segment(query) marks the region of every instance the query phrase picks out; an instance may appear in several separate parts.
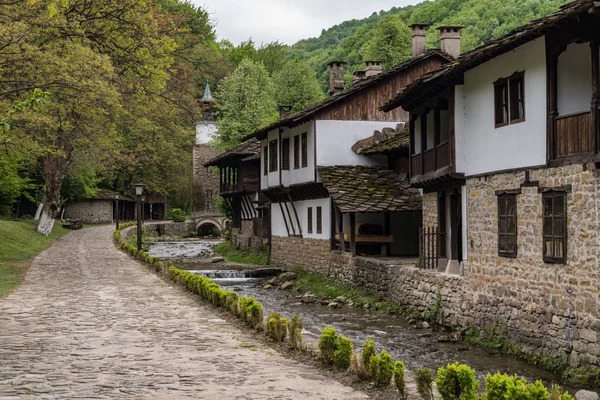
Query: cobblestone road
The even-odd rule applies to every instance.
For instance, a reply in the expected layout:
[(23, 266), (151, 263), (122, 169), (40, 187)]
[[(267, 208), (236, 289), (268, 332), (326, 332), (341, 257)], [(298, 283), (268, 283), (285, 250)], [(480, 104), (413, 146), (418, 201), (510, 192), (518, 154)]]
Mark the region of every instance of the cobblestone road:
[(0, 300), (0, 398), (117, 398), (275, 399), (362, 399), (367, 397), (309, 367), (287, 359), (221, 319), (191, 296), (163, 281), (113, 246), (110, 226), (72, 232), (34, 260), (23, 284), (12, 294)]

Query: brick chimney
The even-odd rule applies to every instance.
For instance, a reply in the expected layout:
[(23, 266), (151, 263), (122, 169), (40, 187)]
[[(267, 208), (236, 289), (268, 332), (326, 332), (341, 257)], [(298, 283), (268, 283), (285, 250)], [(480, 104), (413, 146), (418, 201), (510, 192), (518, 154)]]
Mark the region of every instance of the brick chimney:
[(383, 71), (382, 61), (366, 61), (366, 78), (377, 75)]
[(364, 79), (366, 76), (366, 71), (357, 71), (353, 73), (353, 77), (352, 84), (353, 86), (357, 83)]
[(341, 61), (333, 61), (328, 64), (330, 68), (330, 95), (334, 95), (339, 93), (343, 91), (345, 87), (344, 74), (345, 62)]
[(419, 56), (425, 53), (426, 49), (426, 30), (429, 25), (425, 24), (412, 24), (410, 27), (412, 31), (412, 56), (415, 57)]
[(289, 117), (292, 113), (292, 106), (285, 106), (281, 105), (279, 106), (280, 120), (283, 120)]
[(442, 51), (451, 56), (455, 58), (459, 57), (461, 53), (461, 32), (462, 26), (444, 26), (436, 28), (440, 31), (440, 47)]

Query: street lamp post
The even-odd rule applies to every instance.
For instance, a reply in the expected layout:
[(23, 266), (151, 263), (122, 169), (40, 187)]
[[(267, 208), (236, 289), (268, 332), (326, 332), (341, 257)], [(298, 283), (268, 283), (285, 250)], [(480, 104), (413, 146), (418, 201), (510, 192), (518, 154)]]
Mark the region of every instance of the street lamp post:
[(119, 228), (119, 203), (120, 195), (118, 192), (114, 194), (115, 204), (116, 214), (115, 212), (116, 229), (118, 232)]
[(143, 192), (143, 184), (135, 184), (135, 191), (137, 203), (137, 246), (138, 252), (142, 250), (142, 227), (141, 212), (142, 214), (141, 205), (141, 200)]
[(142, 214), (141, 219), (143, 224), (145, 220), (145, 206), (146, 196), (142, 196), (141, 199), (141, 208)]

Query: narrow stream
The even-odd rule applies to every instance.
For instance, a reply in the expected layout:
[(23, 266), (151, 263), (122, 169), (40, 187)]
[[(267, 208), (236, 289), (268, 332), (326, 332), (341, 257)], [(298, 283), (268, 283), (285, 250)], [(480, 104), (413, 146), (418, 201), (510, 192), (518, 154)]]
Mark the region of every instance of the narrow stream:
[[(243, 272), (243, 266), (238, 266), (233, 270), (229, 264), (212, 264), (209, 260), (199, 261), (195, 263), (185, 262), (184, 268), (198, 274), (208, 276), (220, 285), (247, 297), (253, 296), (264, 306), (266, 316), (269, 312), (278, 311), (285, 317), (300, 316), (304, 321), (304, 336), (318, 337), (324, 326), (331, 326), (352, 340), (358, 351), (369, 334), (381, 349), (386, 349), (394, 359), (402, 360), (409, 369), (428, 367), (434, 369), (457, 361), (468, 365), (476, 370), (479, 378), (483, 380), (488, 373), (500, 372), (522, 376), (531, 381), (542, 380), (547, 387), (556, 382), (573, 393), (575, 389), (563, 383), (561, 377), (520, 360), (488, 350), (471, 347), (464, 343), (439, 343), (440, 336), (447, 336), (448, 332), (437, 332), (430, 329), (417, 329), (402, 316), (389, 315), (345, 306), (336, 309), (316, 304), (300, 303), (301, 294), (293, 290), (262, 289), (269, 277), (253, 277), (257, 274)], [(272, 275), (278, 271), (266, 271), (263, 275)]]

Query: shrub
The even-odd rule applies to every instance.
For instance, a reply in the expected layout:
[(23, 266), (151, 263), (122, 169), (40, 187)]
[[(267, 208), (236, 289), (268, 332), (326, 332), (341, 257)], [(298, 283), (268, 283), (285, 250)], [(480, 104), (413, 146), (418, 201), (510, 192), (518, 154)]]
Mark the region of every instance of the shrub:
[(280, 343), (284, 341), (287, 335), (287, 322), (288, 322), (286, 318), (281, 318), (279, 312), (274, 312), (269, 315), (267, 326), (267, 334), (274, 340)]
[(380, 357), (375, 354), (376, 355), (372, 355), (369, 362), (368, 369), (369, 374), (374, 381), (377, 382), (379, 378), (378, 376), (379, 372)]
[(442, 367), (438, 369), (438, 373), (436, 379), (437, 388), (443, 400), (475, 400), (478, 398), (477, 393), (479, 387), (479, 383), (475, 376), (475, 371), (466, 365), (457, 363), (447, 365), (446, 369)]
[(185, 222), (186, 218), (186, 216), (182, 209), (176, 208), (175, 208), (171, 210), (171, 217), (174, 222)]
[(363, 366), (366, 368), (364, 369), (369, 369), (371, 357), (376, 354), (376, 345), (374, 341), (372, 340), (371, 336), (367, 336), (367, 337), (364, 344), (363, 344), (361, 353)]
[(246, 300), (246, 309), (245, 314), (249, 325), (255, 328), (259, 328), (263, 322), (263, 309), (261, 304), (256, 301), (252, 296)]
[(291, 321), (288, 325), (288, 330), (289, 344), (293, 349), (297, 350), (301, 349), (302, 345), (302, 338), (303, 320), (298, 316), (296, 315), (292, 317)]
[(393, 363), (391, 355), (386, 351), (382, 350), (379, 356), (372, 356), (370, 362), (369, 367), (369, 371), (371, 375), (374, 380), (376, 386), (381, 386), (381, 387), (389, 385), (391, 381), (393, 373)]
[[(550, 400), (550, 394), (540, 381), (537, 381), (533, 384), (529, 383), (524, 379), (519, 379), (516, 375), (512, 376), (498, 373), (494, 375), (488, 374), (485, 381), (486, 385), (486, 390), (484, 396), (484, 400)], [(553, 388), (556, 399), (562, 399), (561, 395)], [(566, 400), (570, 397), (567, 393)]]
[(559, 385), (553, 384), (552, 384), (550, 392), (550, 396), (549, 399), (552, 400), (576, 400), (567, 392), (563, 392), (563, 390)]
[(354, 349), (352, 341), (348, 338), (342, 335), (337, 336), (336, 349), (334, 355), (334, 365), (338, 368), (343, 370), (347, 370), (350, 366), (351, 358), (354, 353)]
[(415, 381), (417, 386), (417, 390), (423, 400), (434, 400), (433, 389), (433, 377), (432, 370), (427, 368), (423, 368), (421, 369), (417, 369), (414, 371), (415, 377)]
[(394, 381), (397, 388), (399, 392), (400, 399), (404, 400), (406, 397), (405, 371), (405, 364), (401, 361), (396, 361), (394, 365)]
[(321, 358), (325, 364), (332, 364), (334, 360), (334, 354), (337, 349), (337, 333), (335, 328), (325, 327), (323, 330), (319, 340), (318, 347), (321, 353)]

